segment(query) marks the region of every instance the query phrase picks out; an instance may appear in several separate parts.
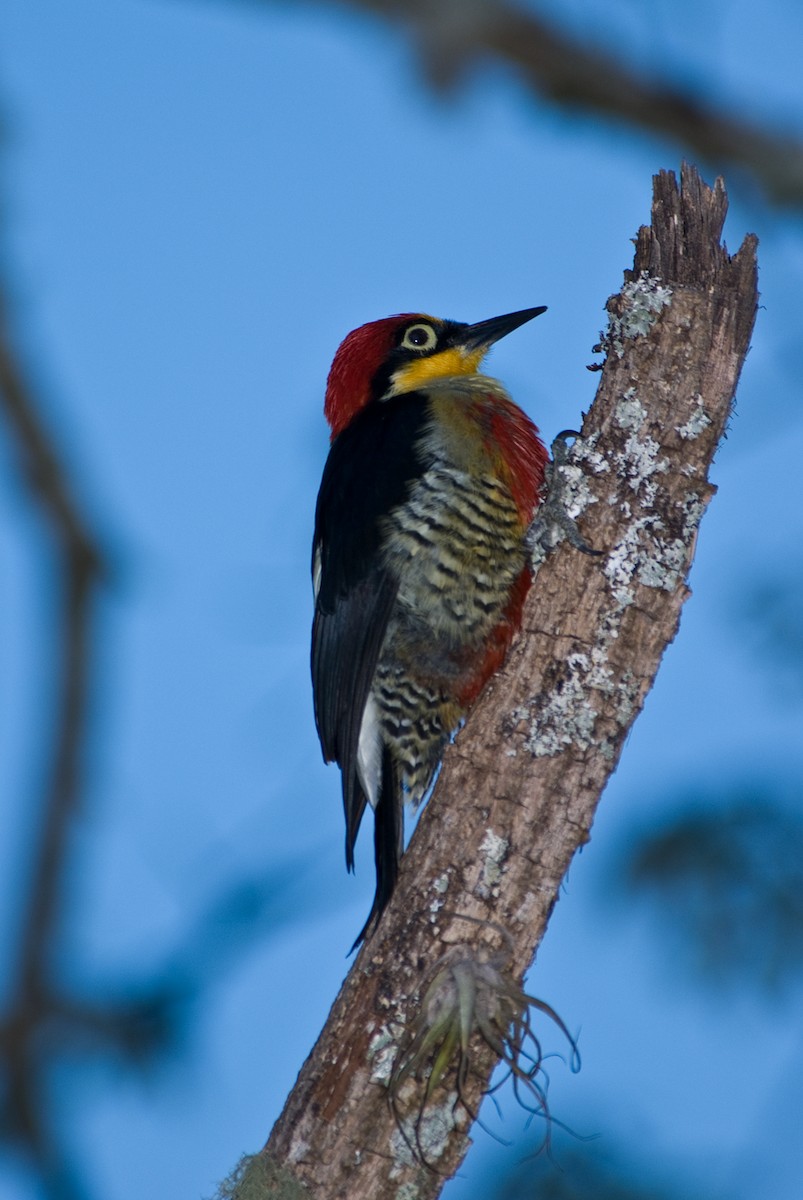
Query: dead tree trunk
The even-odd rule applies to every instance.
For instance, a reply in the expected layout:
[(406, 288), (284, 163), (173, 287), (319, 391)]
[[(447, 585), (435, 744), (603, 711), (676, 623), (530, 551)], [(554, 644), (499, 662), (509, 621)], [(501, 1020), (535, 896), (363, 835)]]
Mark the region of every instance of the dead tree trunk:
[[(441, 777), (403, 861), (398, 889), (377, 933), (362, 949), (262, 1153), (247, 1160), (222, 1194), (242, 1198), (307, 1196), (322, 1200), (374, 1200), (402, 1195), (431, 1200), (457, 1168), (469, 1146), (468, 1128), (499, 1057), (472, 1026), (468, 1046), (470, 1069), (463, 1080), (460, 1031), (447, 1068), (423, 1108), (425, 1082), (396, 1074), (393, 1113), (388, 1102), (388, 1075), (400, 1042), (409, 1045), (458, 994), (474, 1003), (489, 960), (513, 989), (530, 965), (572, 857), (589, 836), (596, 805), (678, 625), (699, 520), (714, 491), (706, 476), (727, 422), (757, 309), (755, 238), (749, 235), (733, 259), (719, 243), (728, 201), (721, 180), (710, 191), (692, 168), (683, 168), (680, 189), (671, 171), (655, 177), (652, 224), (639, 232), (634, 265), (608, 306), (610, 319), (599, 391), (563, 472), (586, 539), (604, 554), (594, 559), (564, 544), (539, 568), (526, 608), (523, 633), (446, 756)], [(429, 999), (421, 1003), (439, 962), (450, 963)], [(498, 1013), (510, 1015), (500, 992)]]

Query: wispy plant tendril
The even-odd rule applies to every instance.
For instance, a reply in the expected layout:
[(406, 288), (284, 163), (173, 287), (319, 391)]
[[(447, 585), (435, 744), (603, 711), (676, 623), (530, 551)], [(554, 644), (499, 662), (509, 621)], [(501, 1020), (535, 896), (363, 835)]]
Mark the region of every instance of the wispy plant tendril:
[[(455, 1107), (460, 1104), (473, 1121), (479, 1119), (466, 1095), (466, 1084), (472, 1069), (472, 1041), (479, 1039), (489, 1046), (507, 1068), (507, 1074), (490, 1091), (494, 1091), (512, 1075), (515, 1098), (528, 1112), (547, 1118), (546, 1144), (549, 1139), (549, 1126), (552, 1121), (547, 1103), (542, 1045), (533, 1028), (534, 1010), (552, 1019), (569, 1042), (571, 1070), (579, 1070), (580, 1060), (577, 1043), (551, 1005), (526, 993), (506, 971), (511, 954), (511, 940), (506, 931), (494, 923), (480, 921), (496, 931), (506, 941), (505, 949), (483, 958), (466, 945), (453, 946), (434, 966), (417, 1012), (403, 1032), (388, 1082), (388, 1099), (400, 1131), (409, 1148), (424, 1165), (431, 1167), (421, 1143), (420, 1130), (425, 1111), (435, 1092), (453, 1068), (455, 1073)], [(418, 1078), (426, 1081), (414, 1121), (404, 1120), (400, 1109), (401, 1091), (407, 1081)]]

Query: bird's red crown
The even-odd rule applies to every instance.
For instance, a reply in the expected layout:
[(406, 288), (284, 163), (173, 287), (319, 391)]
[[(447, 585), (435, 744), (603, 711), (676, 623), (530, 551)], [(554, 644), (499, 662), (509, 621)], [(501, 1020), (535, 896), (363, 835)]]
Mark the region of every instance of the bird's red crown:
[(328, 376), (324, 412), (331, 429), (331, 438), (335, 438), (370, 401), (372, 381), (386, 360), (398, 336), (400, 329), (416, 318), (416, 314), (399, 314), (364, 324), (348, 334), (337, 350)]

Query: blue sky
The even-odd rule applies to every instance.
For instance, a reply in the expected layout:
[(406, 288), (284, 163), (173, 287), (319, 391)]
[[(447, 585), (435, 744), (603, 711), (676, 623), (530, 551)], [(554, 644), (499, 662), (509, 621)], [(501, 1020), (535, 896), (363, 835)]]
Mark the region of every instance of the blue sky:
[[(15, 290), (17, 329), (77, 486), (112, 550), (116, 569), (103, 608), (103, 656), (87, 805), (77, 830), (67, 973), (77, 980), (124, 978), (164, 962), (227, 879), (298, 858), (309, 865), (297, 889), (301, 918), (226, 965), (196, 1013), (185, 1054), (142, 1081), (101, 1069), (91, 1079), (61, 1073), (63, 1131), (102, 1200), (209, 1194), (243, 1151), (261, 1146), (346, 970), (345, 953), (371, 902), (370, 845), (361, 845), (356, 880), (344, 874), (338, 773), (320, 763), (308, 680), (309, 548), (314, 500), (328, 442), (321, 411), (325, 375), (338, 341), (359, 322), (414, 309), (471, 321), (543, 302), (550, 313), (500, 345), (490, 363), (547, 436), (576, 423), (596, 384), (584, 367), (649, 206), (651, 173), (679, 163), (678, 148), (534, 105), (502, 72), (485, 72), (448, 101), (426, 92), (409, 49), (382, 24), (323, 6), (5, 0), (0, 47), (0, 83), (8, 133), (3, 163), (4, 259)], [(803, 245), (799, 220), (778, 217), (750, 192), (733, 187), (725, 240), (734, 249), (748, 229), (759, 233), (762, 305), (730, 432), (714, 467), (719, 492), (703, 522), (684, 622), (604, 800), (590, 845), (574, 863), (530, 983), (581, 1034), (582, 1074), (553, 1070), (552, 1108), (624, 1142), (706, 1184), (706, 1195), (799, 1200), (803, 1183), (788, 1114), (803, 1111), (803, 1049), (793, 1005), (706, 996), (660, 959), (647, 919), (610, 914), (598, 901), (606, 851), (647, 807), (659, 814), (685, 785), (769, 778), (792, 790), (803, 760), (800, 699), (784, 691), (734, 619), (753, 581), (796, 571), (803, 529), (796, 465), (803, 457), (798, 344)], [(682, 29), (668, 3), (643, 10), (623, 1), (560, 8), (568, 23), (627, 48), (646, 69), (666, 66), (717, 97), (801, 126), (803, 96), (798, 79), (803, 18), (789, 3), (685, 6)], [(47, 570), (5, 442), (0, 444), (0, 554), (3, 560), (0, 801), (0, 871), (19, 883), (37, 774), (36, 741), (47, 705)], [(10, 1163), (0, 1189), (14, 1200), (35, 1197), (21, 1169)], [(486, 1146), (444, 1195), (469, 1200)], [(508, 1101), (505, 1136), (519, 1136), (523, 1122)], [(0, 939), (7, 945), (15, 913), (3, 912)]]

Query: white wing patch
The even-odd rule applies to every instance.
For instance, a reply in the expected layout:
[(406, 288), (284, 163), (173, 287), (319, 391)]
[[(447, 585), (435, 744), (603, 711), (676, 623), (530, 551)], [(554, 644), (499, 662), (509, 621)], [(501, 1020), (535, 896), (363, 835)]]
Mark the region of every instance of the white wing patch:
[(372, 808), (375, 809), (378, 801), (381, 781), (381, 754), (382, 748), (377, 705), (373, 697), (369, 695), (363, 714), (359, 736), (357, 758), (357, 773), (364, 792)]
[(321, 544), (319, 541), (315, 547), (314, 554), (312, 578), (314, 601), (317, 601), (320, 589), (322, 572), (322, 551)]

